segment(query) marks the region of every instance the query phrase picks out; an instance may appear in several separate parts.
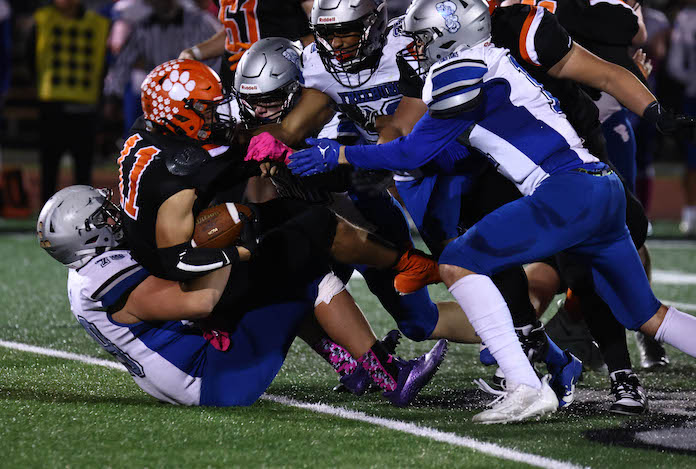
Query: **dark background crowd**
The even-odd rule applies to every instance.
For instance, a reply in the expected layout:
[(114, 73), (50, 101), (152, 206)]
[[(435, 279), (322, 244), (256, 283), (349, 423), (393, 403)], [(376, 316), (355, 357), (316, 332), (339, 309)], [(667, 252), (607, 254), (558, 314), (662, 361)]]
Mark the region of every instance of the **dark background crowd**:
[[(178, 57), (180, 51), (206, 40), (223, 27), (217, 19), (219, 5), (216, 0), (0, 0), (0, 195), (0, 217), (30, 216), (45, 199), (61, 186), (61, 163), (68, 154), (73, 176), (66, 183), (94, 184), (101, 167), (112, 174), (124, 134), (139, 114), (139, 84), (147, 73), (159, 63)], [(649, 39), (642, 47), (653, 64), (650, 85), (663, 105), (677, 112), (696, 114), (696, 0), (645, 0), (642, 6)], [(635, 119), (638, 142), (638, 174), (637, 191), (652, 216), (668, 216), (672, 213), (658, 208), (651, 211), (651, 204), (660, 188), (653, 189), (653, 162), (668, 162), (679, 168), (686, 167), (687, 154), (696, 149), (663, 137), (641, 127), (640, 120)], [(678, 205), (696, 205), (696, 192), (691, 198), (675, 178), (677, 187), (666, 197)], [(403, 0), (389, 0), (390, 15), (402, 14), (409, 3)], [(217, 70), (220, 65), (220, 58), (205, 61)], [(248, 0), (234, 2), (239, 9)], [(689, 172), (685, 170), (678, 176), (686, 178)]]

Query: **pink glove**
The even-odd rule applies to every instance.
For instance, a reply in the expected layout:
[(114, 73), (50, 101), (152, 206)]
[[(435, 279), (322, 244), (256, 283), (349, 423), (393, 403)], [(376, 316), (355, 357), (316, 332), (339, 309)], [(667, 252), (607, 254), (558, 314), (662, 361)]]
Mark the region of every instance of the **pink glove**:
[(231, 347), (231, 342), (228, 332), (212, 329), (208, 329), (203, 331), (203, 337), (216, 349), (220, 351), (226, 351)]
[(267, 160), (284, 162), (287, 165), (290, 161), (289, 157), (294, 151), (282, 142), (275, 138), (267, 131), (253, 137), (250, 141), (245, 159), (245, 161), (262, 161)]

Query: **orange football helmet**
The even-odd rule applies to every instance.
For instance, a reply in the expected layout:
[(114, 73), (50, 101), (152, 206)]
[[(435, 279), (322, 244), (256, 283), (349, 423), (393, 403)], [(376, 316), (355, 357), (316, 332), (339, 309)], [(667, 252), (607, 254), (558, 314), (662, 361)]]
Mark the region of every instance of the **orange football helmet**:
[(177, 59), (163, 63), (151, 71), (141, 85), (141, 102), (145, 119), (175, 134), (202, 141), (208, 140), (213, 132), (215, 123), (219, 121), (216, 110), (217, 106), (223, 102), (223, 94), (219, 76), (208, 66), (195, 60)]

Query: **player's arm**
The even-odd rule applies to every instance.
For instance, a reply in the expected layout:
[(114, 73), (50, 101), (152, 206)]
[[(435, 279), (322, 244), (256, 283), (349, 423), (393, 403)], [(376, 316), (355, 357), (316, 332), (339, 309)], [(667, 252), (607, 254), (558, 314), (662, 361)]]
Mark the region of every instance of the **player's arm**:
[(192, 320), (208, 317), (218, 302), (227, 284), (231, 268), (228, 266), (183, 284), (179, 282), (149, 276), (131, 292), (123, 308), (112, 315), (114, 320), (125, 323), (133, 323), (139, 321)]
[(178, 57), (180, 59), (192, 59), (201, 61), (223, 55), (225, 51), (226, 30), (223, 28), (208, 39), (189, 48), (183, 50)]
[(353, 166), (367, 169), (412, 170), (422, 166), (435, 157), (447, 146), (453, 142), (474, 123), (467, 115), (463, 115), (447, 119), (437, 119), (426, 113), (420, 119), (409, 134), (387, 143), (377, 145), (341, 146), (339, 157), (339, 164), (349, 164)]
[(156, 241), (160, 260), (166, 271), (167, 278), (180, 281), (192, 279), (229, 265), (234, 265), (239, 262), (250, 259), (250, 252), (243, 247), (233, 246), (219, 249), (207, 248), (193, 248), (190, 241), (192, 237), (195, 225), (193, 210), (193, 205), (196, 199), (195, 191), (191, 189), (185, 189), (171, 196), (163, 203), (158, 211), (156, 223)]
[(416, 124), (427, 111), (427, 106), (421, 99), (404, 96), (400, 102), (395, 112), (388, 121), (381, 121), (379, 117), (376, 122), (379, 133), (378, 143), (386, 143), (400, 137), (408, 135)]
[(636, 114), (642, 116), (645, 110), (656, 98), (641, 81), (636, 78), (634, 74), (622, 67), (599, 58), (574, 42), (569, 52), (547, 72), (555, 78), (569, 79), (606, 92), (613, 96), (622, 104)]
[(304, 88), (302, 92), (299, 102), (279, 124), (271, 124), (259, 127), (254, 134), (269, 132), (272, 136), (291, 147), (295, 147), (303, 143), (305, 138), (318, 132), (330, 121), (335, 112), (332, 107), (333, 101), (329, 96), (322, 92), (311, 88)]

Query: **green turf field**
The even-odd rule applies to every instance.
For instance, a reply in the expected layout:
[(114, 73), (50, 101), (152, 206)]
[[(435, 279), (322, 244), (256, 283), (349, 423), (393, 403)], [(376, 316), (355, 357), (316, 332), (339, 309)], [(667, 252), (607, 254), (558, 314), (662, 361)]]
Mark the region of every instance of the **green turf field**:
[[(638, 373), (651, 398), (652, 412), (644, 417), (620, 417), (609, 414), (608, 379), (599, 373), (586, 373), (576, 404), (542, 421), (502, 426), (476, 426), (469, 419), (490, 400), (470, 383), (477, 377), (489, 378), (493, 370), (478, 364), (478, 346), (453, 344), (438, 374), (409, 409), (394, 409), (376, 393), (358, 398), (330, 391), (337, 381), (334, 373), (300, 341), (294, 344), (283, 369), (268, 391), (269, 397), (246, 409), (184, 408), (161, 404), (140, 391), (125, 372), (105, 366), (9, 348), (10, 343), (27, 344), (111, 361), (73, 319), (66, 296), (66, 270), (39, 249), (32, 235), (0, 235), (0, 439), (3, 450), (0, 467), (372, 467), (520, 467), (522, 461), (546, 467), (649, 468), (696, 467), (696, 362), (670, 348), (671, 367), (663, 371)], [(651, 247), (655, 272), (655, 290), (660, 298), (680, 303), (682, 310), (696, 312), (696, 243), (652, 241)], [(395, 324), (370, 295), (361, 280), (353, 280), (349, 288), (379, 334), (386, 333)], [(424, 352), (430, 346), (403, 339), (397, 353), (410, 358)], [(435, 298), (448, 299), (445, 288), (432, 288)], [(657, 447), (656, 443), (681, 448), (676, 450)], [(634, 353), (633, 336), (628, 335)]]

